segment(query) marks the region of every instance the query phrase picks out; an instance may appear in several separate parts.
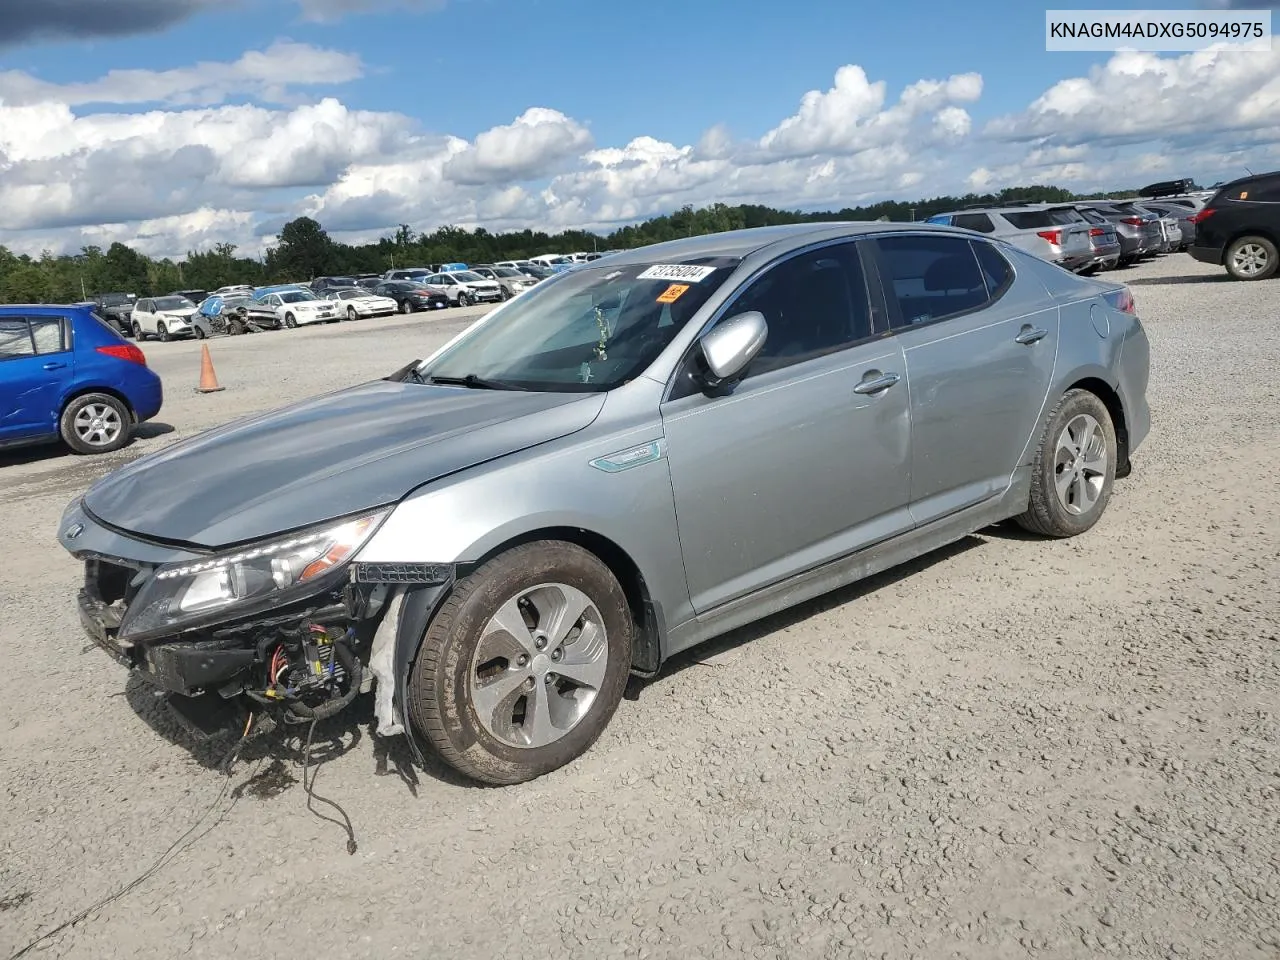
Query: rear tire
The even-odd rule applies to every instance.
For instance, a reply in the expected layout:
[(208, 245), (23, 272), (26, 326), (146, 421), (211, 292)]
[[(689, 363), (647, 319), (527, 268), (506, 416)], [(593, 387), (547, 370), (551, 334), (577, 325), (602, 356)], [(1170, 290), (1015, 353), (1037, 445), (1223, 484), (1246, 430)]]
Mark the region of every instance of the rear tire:
[(139, 323), (134, 322), (132, 327), (135, 340), (141, 342), (145, 341), (146, 337)]
[(1048, 537), (1061, 538), (1077, 536), (1094, 526), (1105, 510), (1111, 494), (1116, 474), (1118, 448), (1114, 425), (1106, 405), (1094, 394), (1086, 390), (1074, 389), (1067, 392), (1049, 416), (1033, 462), (1028, 510), (1015, 519), (1024, 529)]
[(1275, 275), (1280, 267), (1280, 257), (1275, 244), (1267, 238), (1259, 236), (1245, 236), (1237, 239), (1230, 244), (1225, 253), (1224, 262), (1228, 273), (1233, 279), (1248, 281), (1267, 279)]
[(540, 541), (516, 547), (492, 559), (458, 583), (428, 627), (409, 680), (408, 709), (413, 726), (445, 762), (467, 776), (489, 784), (512, 784), (534, 779), (575, 760), (592, 746), (615, 712), (629, 676), (635, 624), (625, 594), (609, 568), (593, 554), (576, 545), (559, 541)]
[(120, 449), (129, 441), (132, 429), (132, 416), (126, 405), (114, 396), (101, 393), (90, 393), (75, 398), (64, 408), (59, 421), (59, 431), (65, 444), (76, 453), (84, 455), (106, 453)]

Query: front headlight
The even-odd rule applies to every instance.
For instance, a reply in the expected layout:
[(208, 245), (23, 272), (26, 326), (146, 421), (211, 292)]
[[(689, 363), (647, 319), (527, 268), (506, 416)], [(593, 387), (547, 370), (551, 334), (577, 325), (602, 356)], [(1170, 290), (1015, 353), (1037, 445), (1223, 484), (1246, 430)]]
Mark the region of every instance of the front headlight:
[(245, 615), (304, 597), (333, 577), (374, 533), (391, 510), (385, 509), (303, 530), (294, 534), (198, 560), (175, 563), (160, 567), (131, 603), (119, 630), (121, 639), (138, 640), (226, 620), (229, 615)]

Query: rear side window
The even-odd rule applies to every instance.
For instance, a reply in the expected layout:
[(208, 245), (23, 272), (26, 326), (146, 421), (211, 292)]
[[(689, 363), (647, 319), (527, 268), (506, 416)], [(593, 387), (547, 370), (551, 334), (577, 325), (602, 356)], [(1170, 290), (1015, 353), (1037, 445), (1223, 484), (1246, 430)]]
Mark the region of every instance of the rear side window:
[(973, 214), (958, 214), (953, 219), (953, 226), (964, 228), (986, 233), (994, 232), (994, 225), (988, 215), (984, 213), (977, 213)]
[(1051, 219), (1056, 225), (1067, 225), (1084, 222), (1082, 216), (1073, 208), (1057, 208), (1048, 211)]
[(970, 241), (984, 278), (990, 300), (999, 299), (1013, 282), (1014, 275), (1012, 267), (1002, 254), (990, 242)]
[(883, 267), (885, 294), (890, 302), (892, 327), (901, 328), (941, 320), (980, 308), (989, 301), (987, 284), (969, 241), (959, 237), (940, 237), (908, 235), (876, 239)]
[(1255, 183), (1250, 193), (1249, 199), (1261, 202), (1280, 202), (1280, 178)]
[(0, 361), (35, 356), (36, 352), (28, 322), (25, 318), (4, 317), (0, 319)]
[(1037, 229), (1049, 227), (1055, 225), (1048, 211), (1009, 211), (1002, 214), (1007, 221), (1018, 229)]
[(41, 355), (62, 352), (65, 348), (63, 332), (63, 323), (59, 318), (49, 317), (32, 317), (30, 321), (32, 337), (36, 352)]
[(1108, 221), (1103, 216), (1093, 209), (1085, 208), (1080, 211), (1084, 219), (1088, 222), (1094, 224), (1106, 224)]

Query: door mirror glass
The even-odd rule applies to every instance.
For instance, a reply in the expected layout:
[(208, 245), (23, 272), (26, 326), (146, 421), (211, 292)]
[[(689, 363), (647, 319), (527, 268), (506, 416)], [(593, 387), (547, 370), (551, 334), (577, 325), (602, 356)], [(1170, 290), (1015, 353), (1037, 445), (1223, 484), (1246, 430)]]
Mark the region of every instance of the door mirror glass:
[(764, 315), (757, 311), (749, 311), (729, 318), (719, 323), (701, 338), (700, 345), (708, 371), (704, 378), (708, 386), (717, 386), (740, 376), (765, 343), (768, 333), (768, 326)]

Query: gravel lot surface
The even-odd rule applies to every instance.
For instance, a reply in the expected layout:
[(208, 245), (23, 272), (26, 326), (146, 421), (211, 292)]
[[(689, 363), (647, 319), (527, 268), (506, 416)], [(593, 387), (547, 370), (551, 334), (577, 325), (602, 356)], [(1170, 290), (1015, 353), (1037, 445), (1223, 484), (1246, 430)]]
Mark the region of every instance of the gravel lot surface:
[(1076, 541), (1044, 542), (1004, 529), (987, 531), (902, 569), (738, 632), (631, 689), (610, 728), (585, 758), (537, 782), (505, 789), (471, 787), (439, 768), (411, 769), (400, 744), (371, 736), (371, 711), (353, 712), (324, 729), (318, 789), (351, 813), (360, 847), (348, 856), (341, 829), (306, 812), (295, 740), (254, 738), (229, 779), (216, 770), (224, 748), (192, 750), (145, 691), (83, 638), (73, 607), (80, 570), (53, 539), (63, 505), (115, 464), (237, 415), (390, 372), (462, 327), (460, 311), (210, 342), (224, 393), (196, 395), (197, 344), (145, 345), (168, 387), (164, 424), (108, 461), (33, 450), (0, 459), (6, 556), (0, 567), (0, 647), (9, 652), (0, 686), (0, 956), (6, 956), (137, 876), (222, 798), (161, 871), (33, 952), (56, 957), (629, 957), (1199, 957), (1238, 960), (1280, 956), (1280, 516), (1280, 281), (1244, 284), (1178, 255), (1111, 275), (1131, 283), (1153, 346), (1153, 431), (1099, 526)]

